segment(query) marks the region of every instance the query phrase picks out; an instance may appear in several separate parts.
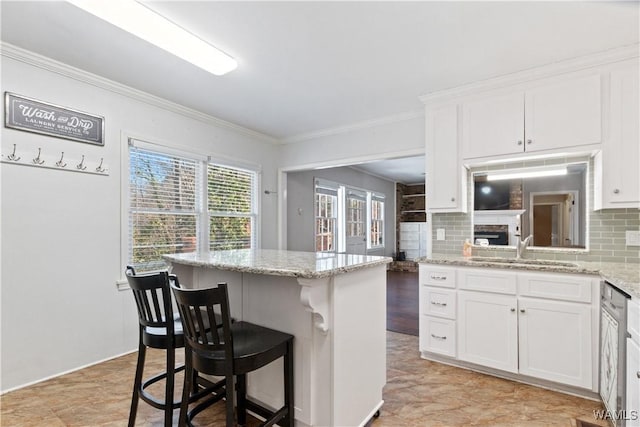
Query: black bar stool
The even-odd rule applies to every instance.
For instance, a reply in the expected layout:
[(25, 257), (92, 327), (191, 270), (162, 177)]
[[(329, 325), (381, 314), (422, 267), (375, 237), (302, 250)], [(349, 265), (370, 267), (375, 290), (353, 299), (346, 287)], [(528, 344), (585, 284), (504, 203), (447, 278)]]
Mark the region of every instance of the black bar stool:
[[(246, 424), (246, 413), (248, 409), (265, 418), (264, 426), (270, 426), (276, 423), (284, 427), (294, 427), (293, 366), (293, 336), (288, 334), (246, 322), (231, 322), (227, 289), (226, 284), (222, 283), (217, 288), (199, 289), (182, 289), (176, 286), (171, 285), (182, 320), (185, 339), (185, 363), (186, 367), (179, 426), (190, 425), (193, 417), (215, 401), (219, 400), (220, 396), (215, 396), (204, 401), (188, 412), (189, 392), (192, 387), (192, 371), (196, 370), (200, 373), (225, 377), (226, 423), (227, 427), (234, 426), (233, 377), (237, 377), (236, 389), (238, 424), (242, 425)], [(246, 374), (270, 363), (280, 357), (284, 357), (284, 406), (275, 412), (246, 398)]]
[[(137, 363), (128, 426), (133, 427), (135, 423), (139, 399), (141, 399), (153, 407), (164, 411), (164, 427), (172, 426), (173, 410), (180, 407), (181, 401), (173, 401), (175, 382), (175, 373), (184, 370), (184, 365), (175, 367), (175, 349), (184, 347), (185, 343), (180, 316), (173, 313), (173, 308), (169, 284), (179, 287), (178, 278), (174, 275), (170, 275), (165, 271), (143, 274), (136, 274), (133, 267), (127, 265), (126, 276), (135, 299), (139, 317), (139, 343)], [(166, 371), (142, 381), (143, 374), (147, 347), (166, 350)], [(199, 378), (196, 370), (189, 372), (192, 377), (190, 383), (194, 395), (201, 394), (214, 392), (218, 389), (218, 394), (223, 395), (219, 390), (225, 384), (221, 382), (214, 384)], [(145, 389), (151, 385), (165, 379), (165, 396), (161, 400), (155, 397)], [(207, 387), (199, 392), (199, 384)]]

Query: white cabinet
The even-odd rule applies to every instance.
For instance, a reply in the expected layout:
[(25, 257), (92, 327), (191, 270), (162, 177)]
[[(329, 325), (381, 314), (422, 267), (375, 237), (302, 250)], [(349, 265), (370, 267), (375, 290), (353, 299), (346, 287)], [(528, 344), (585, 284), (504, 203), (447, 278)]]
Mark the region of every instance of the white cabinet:
[(595, 157), (594, 166), (594, 182), (595, 190), (594, 205), (595, 209), (611, 208), (640, 208), (640, 170), (637, 163), (640, 158), (640, 79), (637, 60), (621, 64), (610, 71), (610, 100), (609, 104), (610, 126), (608, 137), (603, 141), (602, 152)]
[[(589, 390), (597, 392), (597, 351), (599, 327), (599, 278), (589, 276), (505, 269), (456, 267), (433, 264), (420, 264), (421, 308), (420, 351), (449, 356), (457, 360), (485, 367)], [(456, 346), (452, 348), (450, 339), (456, 336)], [(455, 324), (455, 331), (450, 330)]]
[(427, 223), (415, 222), (401, 222), (400, 225), (399, 250), (405, 252), (407, 259), (411, 260), (420, 257), (426, 256), (427, 252), (427, 246), (428, 232)]
[(591, 305), (521, 297), (518, 301), (519, 365), (520, 373), (535, 377), (588, 389), (593, 386), (593, 347), (591, 326), (592, 312)]
[(425, 182), (427, 212), (467, 212), (467, 170), (461, 163), (458, 149), (459, 145), (458, 137), (459, 133), (458, 106), (454, 104), (436, 107), (427, 107), (425, 119), (426, 147), (425, 159), (426, 163), (426, 184)]
[(559, 149), (598, 144), (602, 142), (602, 115), (601, 78), (599, 73), (587, 75), (581, 74), (552, 79), (522, 91), (502, 92), (493, 95), (481, 96), (462, 104), (462, 158), (467, 159), (481, 158), (508, 155), (527, 152), (551, 152)]
[[(627, 385), (626, 394), (626, 407), (628, 415), (633, 417), (633, 415), (640, 416), (640, 301), (636, 300), (631, 300), (628, 304), (628, 326), (629, 338), (627, 338), (627, 351), (626, 355), (627, 363), (626, 368), (627, 376), (626, 381)], [(628, 421), (626, 426), (640, 426), (640, 421), (637, 417), (634, 421)]]
[(459, 311), (458, 320), (458, 359), (514, 373), (518, 372), (518, 344), (517, 301), (516, 296), (468, 291), (458, 291), (458, 298)]
[(420, 300), (419, 317), (419, 343), (420, 351), (424, 351), (451, 357), (456, 357), (456, 314), (457, 298), (455, 289), (456, 269), (452, 267), (433, 265), (419, 265), (419, 296)]

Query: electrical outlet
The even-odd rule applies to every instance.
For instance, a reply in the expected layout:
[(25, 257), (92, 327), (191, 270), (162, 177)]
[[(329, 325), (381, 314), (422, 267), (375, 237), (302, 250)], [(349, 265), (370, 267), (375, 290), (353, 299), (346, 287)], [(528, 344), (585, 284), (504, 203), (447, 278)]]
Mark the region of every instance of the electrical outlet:
[(626, 233), (626, 246), (640, 246), (640, 230), (627, 230)]
[(437, 234), (436, 238), (438, 241), (442, 241), (445, 240), (445, 229), (441, 228), (440, 228), (436, 230)]

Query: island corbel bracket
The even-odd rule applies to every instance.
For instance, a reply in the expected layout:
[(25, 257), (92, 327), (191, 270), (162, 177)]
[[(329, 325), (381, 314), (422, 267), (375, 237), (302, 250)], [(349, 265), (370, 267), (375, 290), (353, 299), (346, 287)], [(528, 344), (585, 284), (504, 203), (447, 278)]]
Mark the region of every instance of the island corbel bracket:
[(314, 326), (325, 336), (329, 330), (329, 279), (310, 279), (298, 278), (298, 282), (301, 286), (300, 301), (307, 311), (312, 313), (314, 317)]

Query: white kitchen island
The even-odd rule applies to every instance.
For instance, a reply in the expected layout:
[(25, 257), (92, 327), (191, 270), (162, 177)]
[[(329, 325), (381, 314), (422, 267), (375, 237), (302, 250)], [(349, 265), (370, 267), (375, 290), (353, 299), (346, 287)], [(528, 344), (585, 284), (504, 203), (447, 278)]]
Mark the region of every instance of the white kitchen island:
[[(228, 283), (232, 317), (289, 333), (294, 335), (295, 412), (296, 426), (361, 426), (377, 413), (383, 404), (382, 391), (386, 381), (386, 265), (392, 258), (385, 257), (272, 250), (233, 250), (204, 253), (193, 253), (166, 255), (165, 259), (172, 264), (172, 272), (178, 275), (182, 286), (199, 288), (213, 286), (220, 282)], [(283, 401), (282, 362), (278, 361), (248, 376), (248, 393), (250, 397), (272, 407), (280, 407)]]

